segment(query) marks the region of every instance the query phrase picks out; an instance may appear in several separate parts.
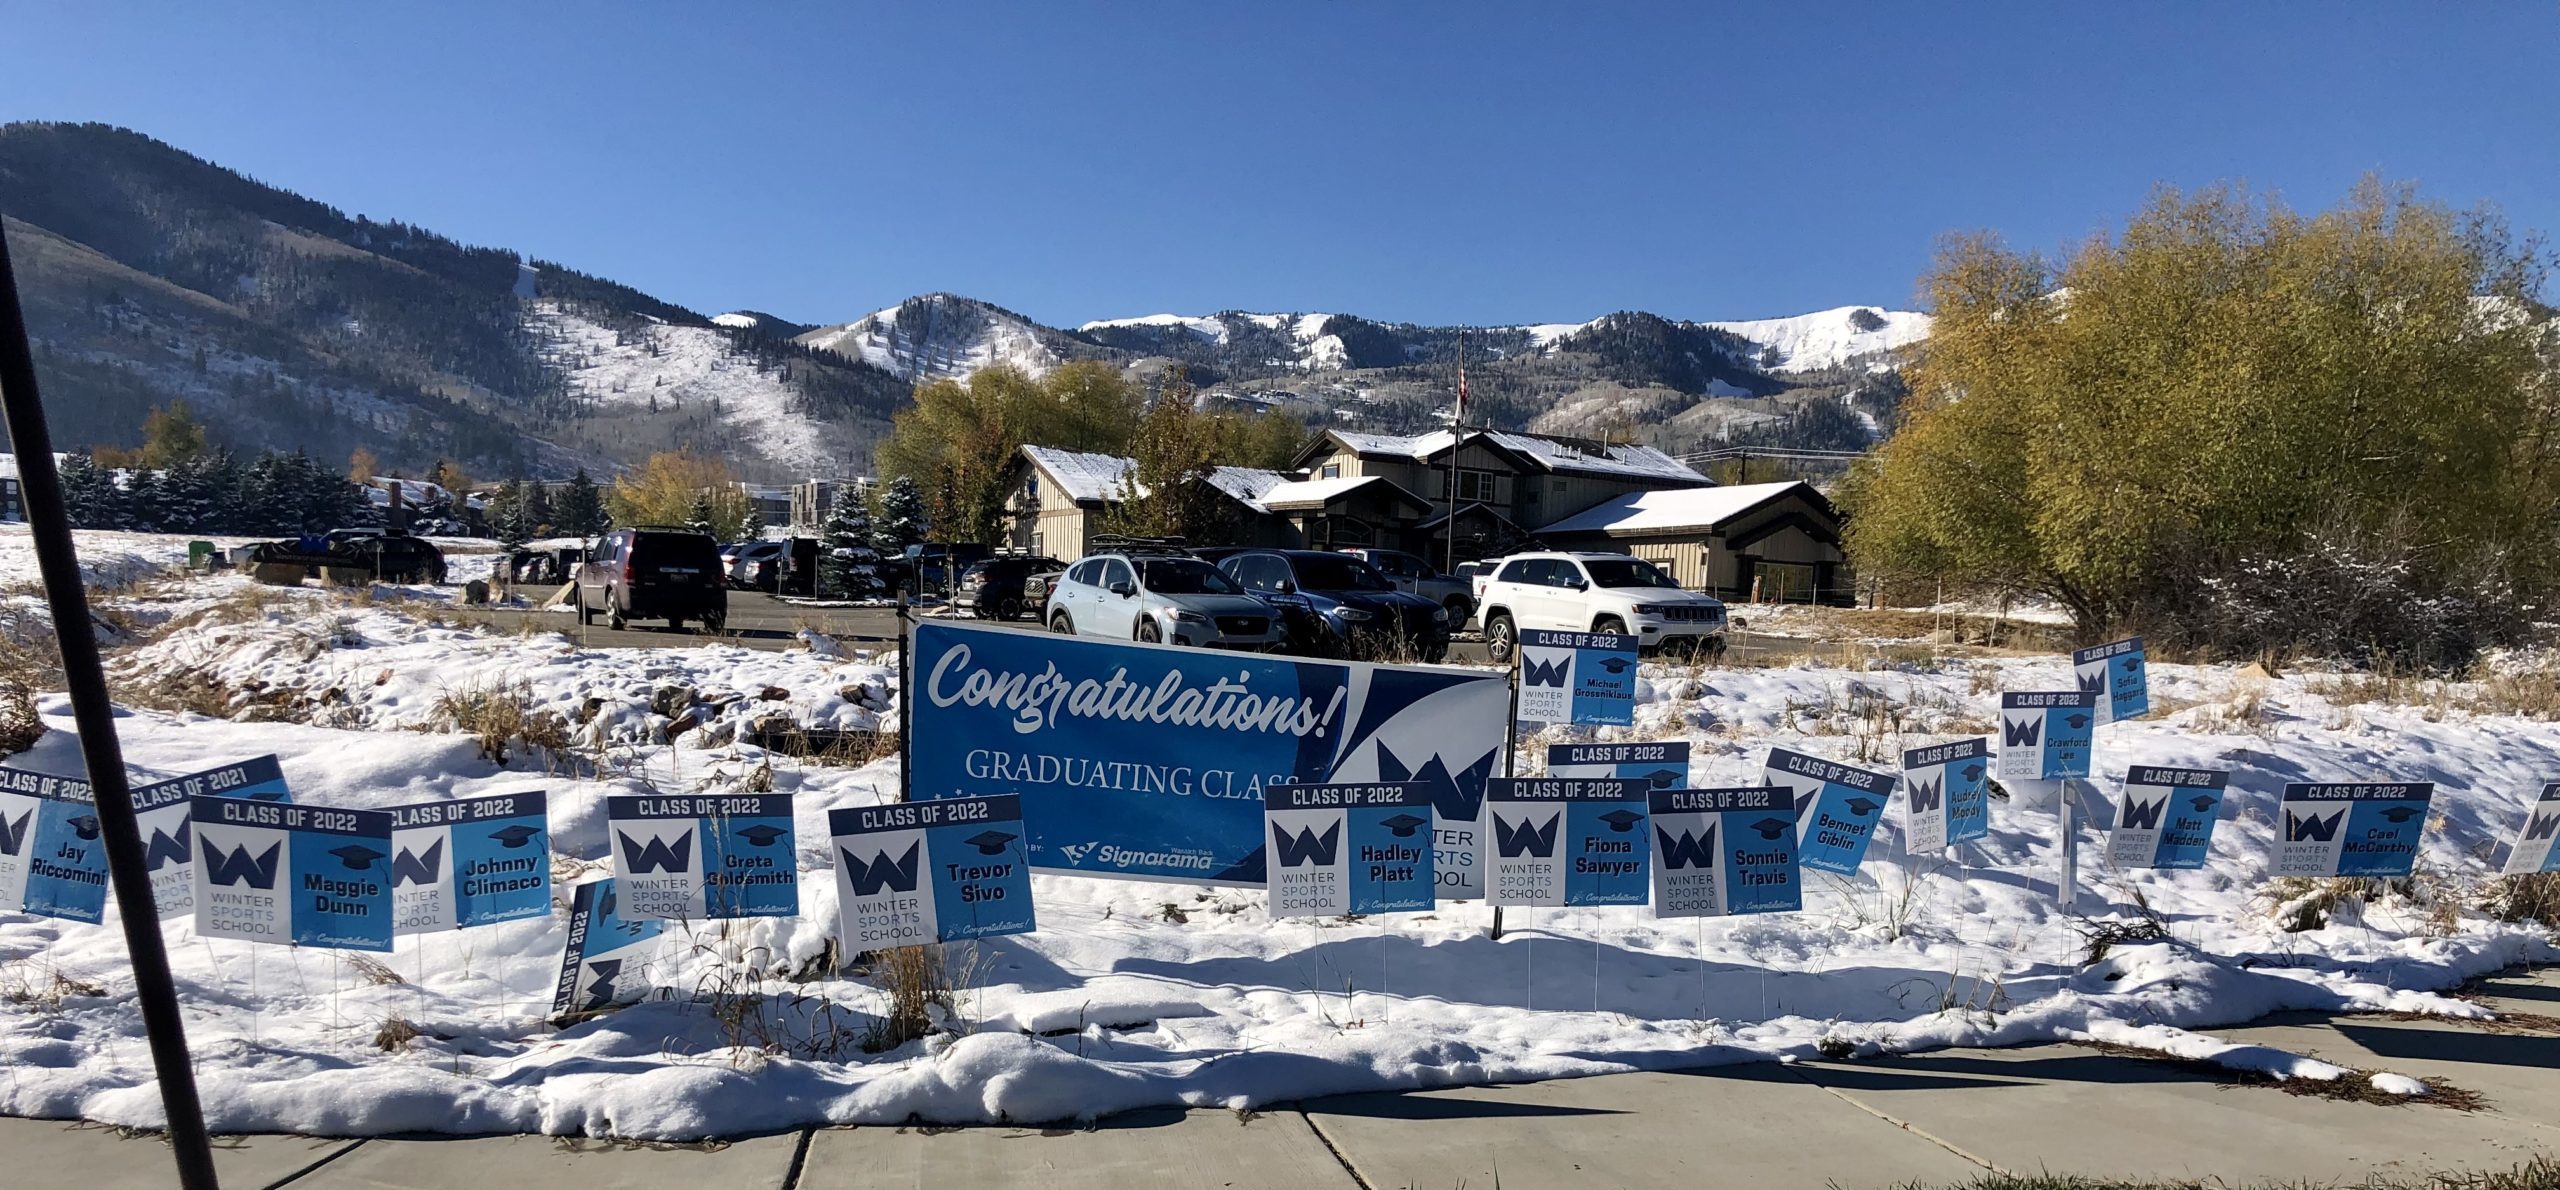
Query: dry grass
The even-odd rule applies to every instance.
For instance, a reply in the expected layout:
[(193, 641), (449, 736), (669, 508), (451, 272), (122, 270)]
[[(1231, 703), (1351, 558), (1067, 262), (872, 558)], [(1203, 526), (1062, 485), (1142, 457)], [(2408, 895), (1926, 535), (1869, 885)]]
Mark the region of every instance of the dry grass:
[(100, 984), (68, 975), (50, 961), (33, 958), (0, 963), (0, 1001), (46, 1014), (60, 1011), (65, 1001), (72, 998), (97, 998), (107, 995), (107, 989)]
[(373, 1043), (383, 1052), (397, 1052), (407, 1049), (412, 1042), (423, 1034), (414, 1024), (402, 1017), (392, 1016), (386, 1018), (378, 1030)]
[[(2375, 1173), (2351, 1183), (2316, 1183), (2305, 1181), (2234, 1183), (2222, 1179), (2186, 1180), (2117, 1179), (2065, 1173), (1987, 1174), (1950, 1190), (2245, 1190), (2311, 1190), (2315, 1187), (2334, 1187), (2338, 1190), (2560, 1190), (2560, 1158), (2537, 1157), (2506, 1170)], [(1922, 1182), (1899, 1183), (1893, 1190), (1928, 1190)]]
[(2226, 697), (2217, 702), (2201, 704), (2196, 708), (2195, 721), (2199, 727), (2226, 732), (2262, 734), (2271, 726), (2269, 683), (2259, 679), (2247, 679), (2234, 684)]
[(2539, 873), (2501, 876), (2485, 882), (2478, 891), (2477, 902), (2482, 911), (2502, 921), (2535, 923), (2560, 930), (2560, 872)]
[(2459, 712), (2477, 715), (2508, 715), (2543, 721), (2560, 721), (2560, 660), (2544, 658), (2523, 666), (2482, 663), (2459, 678), (2447, 678), (2391, 668), (2310, 676), (2304, 688), (2342, 707), (2379, 706), (2409, 709), (2433, 723)]
[(504, 767), (517, 747), (542, 756), (547, 770), (554, 770), (571, 755), (572, 741), (569, 722), (558, 713), (535, 708), (529, 682), (521, 680), (445, 690), (431, 707), (429, 729), (458, 731), (477, 737), (482, 756), (493, 764)]
[(2424, 1105), (2465, 1112), (2481, 1111), (2488, 1105), (2481, 1095), (2436, 1078), (2419, 1079), (2431, 1092), (2423, 1097), (2391, 1094), (2374, 1086), (2370, 1076), (2379, 1072), (2348, 1067), (2349, 1074), (2333, 1080), (2282, 1078), (2259, 1072), (2239, 1070), (2201, 1059), (2193, 1059), (2154, 1050), (2094, 1041), (2072, 1043), (2111, 1056), (2160, 1062), (2209, 1077), (2230, 1085), (2274, 1088), (2298, 1096), (2389, 1106)]
[(947, 1019), (956, 1010), (956, 984), (942, 944), (889, 949), (872, 953), (868, 967), (872, 979), (888, 996), (888, 1008), (865, 1032), (861, 1047), (867, 1053), (882, 1053), (930, 1033), (939, 1019)]

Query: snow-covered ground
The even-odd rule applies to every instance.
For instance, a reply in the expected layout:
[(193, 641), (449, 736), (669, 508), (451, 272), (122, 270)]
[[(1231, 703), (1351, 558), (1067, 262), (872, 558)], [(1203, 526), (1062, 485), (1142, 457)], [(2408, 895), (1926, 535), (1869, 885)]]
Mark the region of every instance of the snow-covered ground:
[[(2546, 930), (2440, 913), (2423, 895), (2458, 901), (2492, 873), (2530, 795), (2560, 774), (2560, 724), (2437, 706), (2342, 705), (2319, 678), (2247, 679), (2225, 668), (2153, 664), (2157, 718), (2100, 729), (2102, 787), (2136, 763), (2236, 769), (2207, 870), (2110, 873), (2089, 834), (2075, 919), (2056, 903), (2056, 809), (2026, 797), (1992, 803), (1992, 837), (1957, 860), (1906, 856), (1894, 811), (1856, 881), (1809, 875), (1805, 913), (1658, 922), (1643, 908), (1510, 910), (1499, 942), (1481, 904), (1361, 920), (1270, 920), (1258, 890), (1036, 876), (1039, 933), (948, 948), (962, 988), (941, 1033), (872, 1055), (859, 1044), (887, 997), (867, 979), (820, 970), (836, 911), (824, 811), (893, 798), (898, 765), (818, 766), (742, 744), (735, 728), (769, 706), (813, 724), (861, 727), (879, 720), (895, 675), (877, 659), (722, 647), (583, 652), (559, 635), (475, 634), (309, 591), (261, 607), (218, 585), (244, 613), (201, 616), (115, 659), (127, 680), (186, 669), (269, 695), (243, 709), (304, 706), (292, 722), (241, 722), (136, 708), (118, 723), (133, 764), (173, 772), (274, 752), (301, 802), (372, 808), (539, 786), (550, 791), (559, 890), (606, 869), (603, 799), (610, 794), (772, 788), (797, 799), (801, 916), (674, 929), (647, 972), (659, 998), (561, 1029), (546, 1022), (567, 920), (557, 916), (401, 942), (377, 967), (335, 952), (200, 939), (185, 921), (166, 924), (208, 1109), (217, 1128), (342, 1134), (519, 1131), (679, 1139), (816, 1122), (1051, 1121), (1162, 1103), (1244, 1106), (1319, 1094), (2062, 1038), (2106, 1039), (2313, 1078), (2344, 1076), (2327, 1065), (2218, 1042), (2208, 1031), (2286, 1007), (2479, 1013), (2435, 992), (2517, 960), (2556, 958)], [(2064, 659), (1975, 657), (1940, 668), (1644, 669), (1637, 725), (1604, 738), (1689, 740), (1695, 785), (1749, 783), (1773, 744), (1888, 769), (1899, 749), (1987, 731), (2000, 690), (2066, 687)], [(0, 914), (0, 1113), (151, 1125), (160, 1115), (116, 928)], [(2277, 928), (2264, 894), (2280, 782), (2369, 777), (2439, 781), (2420, 895), (2390, 895), (2296, 934)], [(505, 687), (582, 725), (573, 754), (490, 763), (473, 737), (434, 729), (439, 694)], [(2140, 894), (2171, 934), (2085, 964), (2082, 919), (2121, 913)], [(48, 733), (15, 765), (77, 772), (66, 706), (47, 699)], [(686, 689), (707, 723), (665, 744), (664, 690)], [(387, 1051), (376, 1039), (395, 1018), (419, 1034)], [(1553, 733), (1523, 742), (1522, 772), (1557, 738)]]

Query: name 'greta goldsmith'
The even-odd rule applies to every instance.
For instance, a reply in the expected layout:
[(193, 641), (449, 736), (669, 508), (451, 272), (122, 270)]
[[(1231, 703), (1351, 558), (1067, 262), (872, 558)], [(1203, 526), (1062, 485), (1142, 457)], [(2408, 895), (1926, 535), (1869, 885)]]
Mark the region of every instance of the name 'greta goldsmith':
[(940, 655), (926, 680), (926, 696), (936, 706), (992, 707), (1012, 712), (1014, 731), (1027, 735), (1057, 724), (1064, 717), (1323, 737), (1341, 709), (1346, 692), (1337, 688), (1320, 708), (1316, 697), (1254, 694), (1248, 688), (1252, 674), (1241, 671), (1202, 687), (1192, 687), (1184, 673), (1170, 670), (1151, 686), (1128, 681), (1126, 667), (1115, 668), (1106, 679), (1069, 677), (1052, 662), (1036, 673), (973, 666), (970, 647), (959, 644)]

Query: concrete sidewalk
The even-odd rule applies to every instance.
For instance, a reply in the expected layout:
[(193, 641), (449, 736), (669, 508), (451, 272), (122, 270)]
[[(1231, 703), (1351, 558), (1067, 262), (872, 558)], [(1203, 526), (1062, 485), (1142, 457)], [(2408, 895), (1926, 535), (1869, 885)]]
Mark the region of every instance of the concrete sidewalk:
[[(1251, 1114), (1171, 1110), (1131, 1113), (1090, 1129), (825, 1128), (713, 1146), (648, 1146), (537, 1137), (343, 1141), (268, 1136), (227, 1139), (217, 1159), (229, 1190), (550, 1190), (572, 1181), (640, 1190), (849, 1190), (853, 1188), (1042, 1186), (1043, 1190), (1135, 1190), (1152, 1186), (1280, 1190), (1419, 1190), (1796, 1185), (1884, 1186), (1905, 1181), (1958, 1183), (1992, 1170), (2136, 1176), (2354, 1180), (2377, 1172), (2504, 1168), (2560, 1147), (2560, 1003), (2560, 969), (2490, 980), (2483, 1000), (2500, 1011), (2551, 1015), (2498, 1028), (2369, 1017), (2290, 1016), (2214, 1035), (2281, 1047), (2350, 1066), (2442, 1079), (2486, 1098), (2481, 1111), (2329, 1100), (2241, 1084), (2182, 1066), (2064, 1046), (1949, 1051), (1869, 1062), (1745, 1066), (1323, 1100)], [(42, 1171), (104, 1190), (167, 1187), (174, 1178), (162, 1143), (83, 1125), (0, 1119), (0, 1168)]]

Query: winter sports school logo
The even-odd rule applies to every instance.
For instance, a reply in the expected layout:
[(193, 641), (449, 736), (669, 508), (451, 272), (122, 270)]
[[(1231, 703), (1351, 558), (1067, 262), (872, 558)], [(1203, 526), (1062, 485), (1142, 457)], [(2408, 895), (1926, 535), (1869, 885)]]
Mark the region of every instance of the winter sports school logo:
[(284, 845), (281, 841), (272, 843), (261, 853), (253, 857), (246, 843), (227, 851), (199, 834), (208, 881), (213, 884), (235, 886), (245, 883), (256, 890), (272, 891)]
[(876, 896), (885, 889), (901, 893), (916, 892), (918, 880), (917, 872), (923, 844), (918, 841), (909, 845), (902, 857), (892, 861), (887, 851), (880, 851), (867, 863), (840, 847), (839, 854), (855, 893), (860, 896)]
[(677, 873), (691, 871), (690, 861), (693, 838), (690, 834), (677, 835), (671, 840), (652, 838), (644, 844), (628, 835), (616, 832), (632, 875), (662, 872)]
[(1532, 824), (1526, 817), (1516, 822), (1508, 822), (1498, 813), (1493, 816), (1499, 854), (1505, 858), (1518, 858), (1524, 855), (1539, 858), (1553, 858), (1557, 830), (1563, 816), (1559, 813), (1550, 816), (1542, 826)]
[(2003, 719), (2003, 746), (2015, 748), (2033, 748), (2038, 747), (2044, 723), (2041, 716), (2023, 719)]
[(1684, 829), (1676, 835), (1657, 827), (1666, 867), (1675, 870), (1709, 867), (1713, 864), (1717, 824), (1709, 823), (1700, 834), (1695, 835)]
[(1561, 688), (1565, 686), (1571, 658), (1565, 657), (1543, 663), (1531, 658), (1523, 657), (1523, 680), (1526, 685), (1533, 686)]
[(1337, 819), (1319, 836), (1311, 827), (1294, 832), (1275, 825), (1273, 829), (1275, 847), (1281, 868), (1294, 868), (1312, 866), (1331, 867), (1336, 861), (1337, 849), (1342, 823)]

